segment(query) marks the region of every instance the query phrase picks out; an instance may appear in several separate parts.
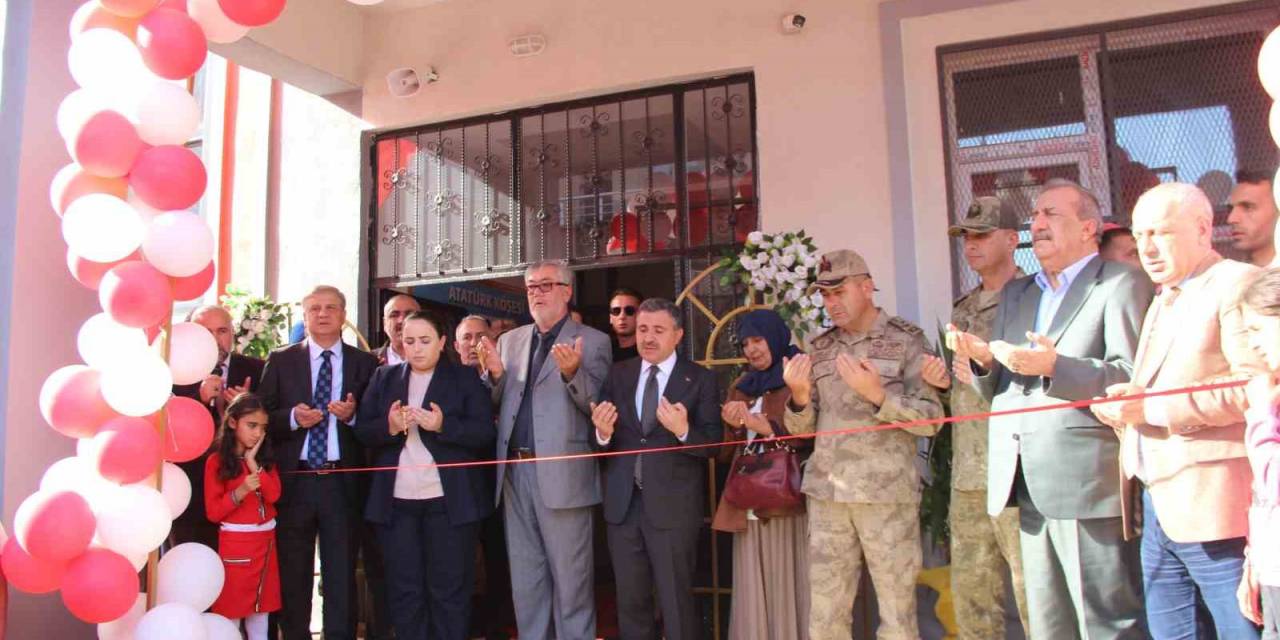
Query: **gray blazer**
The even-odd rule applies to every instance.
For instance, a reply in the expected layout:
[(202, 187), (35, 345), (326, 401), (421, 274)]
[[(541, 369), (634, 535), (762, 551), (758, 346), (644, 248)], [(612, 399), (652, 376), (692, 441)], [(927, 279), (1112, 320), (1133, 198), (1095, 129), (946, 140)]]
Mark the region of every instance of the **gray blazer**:
[[(1052, 378), (1017, 375), (996, 362), (990, 372), (977, 371), (976, 385), (992, 402), (992, 412), (1008, 411), (1089, 399), (1102, 395), (1109, 385), (1130, 381), (1142, 322), (1153, 295), (1153, 286), (1143, 273), (1130, 266), (1094, 257), (1073, 280), (1045, 335), (1055, 343), (1058, 356)], [(1114, 431), (1098, 421), (1087, 407), (993, 417), (989, 422), (988, 513), (995, 516), (1009, 503), (1020, 454), (1023, 474), (1032, 502), (1047, 518), (1080, 519), (1120, 516), (1121, 510), (1119, 490), (1119, 441)], [(1033, 276), (1013, 280), (1004, 287), (991, 337), (1017, 345), (1029, 345), (1026, 333), (1033, 330), (1042, 293)]]
[[(590, 403), (595, 399), (611, 365), (611, 340), (606, 334), (575, 322), (571, 318), (566, 320), (555, 343), (572, 345), (577, 337), (583, 337), (583, 356), (581, 364), (573, 379), (565, 383), (552, 355), (543, 365), (532, 389), (534, 394), (532, 410), (534, 449), (539, 457), (593, 452), (590, 442), (593, 432)], [(497, 341), (505, 372), (499, 383), (491, 386), (493, 400), (498, 407), (496, 459), (505, 461), (515, 420), (526, 385), (534, 325), (530, 323), (503, 334)], [(598, 463), (593, 459), (529, 463), (535, 465), (542, 501), (547, 508), (572, 508), (600, 504), (601, 496)], [(501, 499), (507, 465), (498, 464), (495, 503)]]

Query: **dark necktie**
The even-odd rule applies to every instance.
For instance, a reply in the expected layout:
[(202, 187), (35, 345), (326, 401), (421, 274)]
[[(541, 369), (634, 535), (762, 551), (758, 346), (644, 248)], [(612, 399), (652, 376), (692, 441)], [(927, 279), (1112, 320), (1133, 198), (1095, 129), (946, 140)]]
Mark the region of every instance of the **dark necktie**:
[(534, 354), (530, 369), (528, 380), (531, 382), (536, 381), (543, 365), (553, 344), (553, 340), (550, 334), (546, 334), (535, 331), (534, 338), (536, 342)]
[(310, 435), (307, 456), (308, 464), (314, 467), (319, 467), (327, 462), (327, 445), (329, 413), (327, 406), (331, 399), (332, 373), (331, 359), (333, 355), (332, 351), (326, 350), (321, 353), (323, 359), (319, 371), (313, 397), (313, 405), (323, 413), (320, 422), (313, 426)]
[[(659, 367), (655, 365), (648, 365), (648, 374), (643, 392), (641, 410), (641, 428), (644, 435), (648, 436), (657, 424), (656, 412), (658, 405), (658, 379)], [(637, 455), (634, 475), (637, 486), (642, 487), (642, 457)]]

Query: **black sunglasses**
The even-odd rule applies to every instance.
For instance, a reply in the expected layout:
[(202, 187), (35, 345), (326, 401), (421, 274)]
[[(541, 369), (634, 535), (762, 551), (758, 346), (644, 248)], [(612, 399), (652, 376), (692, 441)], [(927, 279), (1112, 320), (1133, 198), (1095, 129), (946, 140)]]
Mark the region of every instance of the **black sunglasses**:
[(634, 306), (629, 305), (627, 306), (615, 306), (610, 308), (610, 316), (618, 316), (624, 314), (629, 317), (635, 315), (637, 308)]

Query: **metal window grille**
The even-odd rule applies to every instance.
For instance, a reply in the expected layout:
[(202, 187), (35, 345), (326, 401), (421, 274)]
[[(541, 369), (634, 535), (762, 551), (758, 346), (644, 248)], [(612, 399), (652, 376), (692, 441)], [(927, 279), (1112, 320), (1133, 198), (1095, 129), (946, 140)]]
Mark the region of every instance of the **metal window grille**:
[[(1274, 170), (1278, 155), (1268, 136), (1267, 119), (1270, 102), (1256, 76), (1256, 59), (1263, 39), (1280, 21), (1280, 9), (1275, 4), (1254, 2), (1203, 11), (1162, 16), (999, 42), (977, 43), (939, 49), (951, 221), (959, 218), (976, 196), (993, 195), (1013, 201), (1024, 220), (1015, 260), (1028, 274), (1040, 270), (1031, 248), (1027, 222), (1037, 188), (1051, 178), (1070, 178), (1093, 190), (1103, 204), (1105, 219), (1127, 225), (1134, 204), (1143, 191), (1161, 182), (1180, 181), (1198, 184), (1216, 205), (1215, 244), (1224, 255), (1233, 256), (1224, 219), (1236, 170)], [(965, 263), (961, 241), (955, 240), (952, 252), (957, 295), (977, 285), (978, 277)]]
[(607, 264), (714, 251), (739, 243), (757, 226), (754, 82), (749, 74), (520, 110), (486, 117), (380, 133), (374, 136), (370, 167), (376, 184), (370, 217), (370, 261), (375, 287), (415, 284), (446, 278), (486, 277), (517, 272), (525, 265), (543, 259), (566, 259), (572, 264)]

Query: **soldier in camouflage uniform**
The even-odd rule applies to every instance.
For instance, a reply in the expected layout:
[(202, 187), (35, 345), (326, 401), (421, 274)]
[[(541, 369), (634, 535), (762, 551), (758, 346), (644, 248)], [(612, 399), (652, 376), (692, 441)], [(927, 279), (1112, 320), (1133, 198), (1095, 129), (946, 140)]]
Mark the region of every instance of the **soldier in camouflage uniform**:
[[(918, 638), (915, 583), (922, 564), (918, 512), (920, 481), (914, 463), (918, 436), (932, 436), (937, 425), (920, 425), (904, 429), (817, 437), (801, 484), (808, 500), (811, 607), (808, 637), (815, 640), (851, 638), (852, 608), (865, 557), (880, 603), (879, 639), (914, 640)], [(824, 291), (824, 304), (836, 327), (812, 340), (809, 356), (802, 354), (787, 362), (783, 376), (793, 395), (783, 420), (791, 433), (819, 433), (849, 428), (941, 417), (942, 409), (934, 390), (924, 383), (921, 373), (926, 346), (921, 328), (882, 311), (871, 301), (875, 287), (863, 258), (851, 250), (825, 253), (815, 287)]]
[[(987, 514), (987, 472), (988, 438), (986, 419), (954, 422), (950, 512), (952, 594), (960, 640), (987, 640), (1005, 637), (1004, 610), (1004, 572), (1008, 569), (1023, 629), (1028, 629), (1019, 540), (1019, 515), (1016, 507), (1009, 507), (994, 518)], [(1018, 214), (993, 196), (977, 198), (961, 222), (948, 230), (951, 236), (963, 236), (965, 260), (981, 279), (981, 284), (955, 302), (951, 325), (984, 339), (989, 337), (1003, 287), (1009, 280), (1025, 275), (1015, 264), (1012, 256), (1017, 244)], [(954, 417), (989, 412), (990, 404), (972, 384), (957, 384), (953, 389), (945, 363), (939, 358), (927, 355), (923, 373), (926, 382), (945, 391)], [(967, 362), (957, 369), (964, 375), (971, 371)]]

